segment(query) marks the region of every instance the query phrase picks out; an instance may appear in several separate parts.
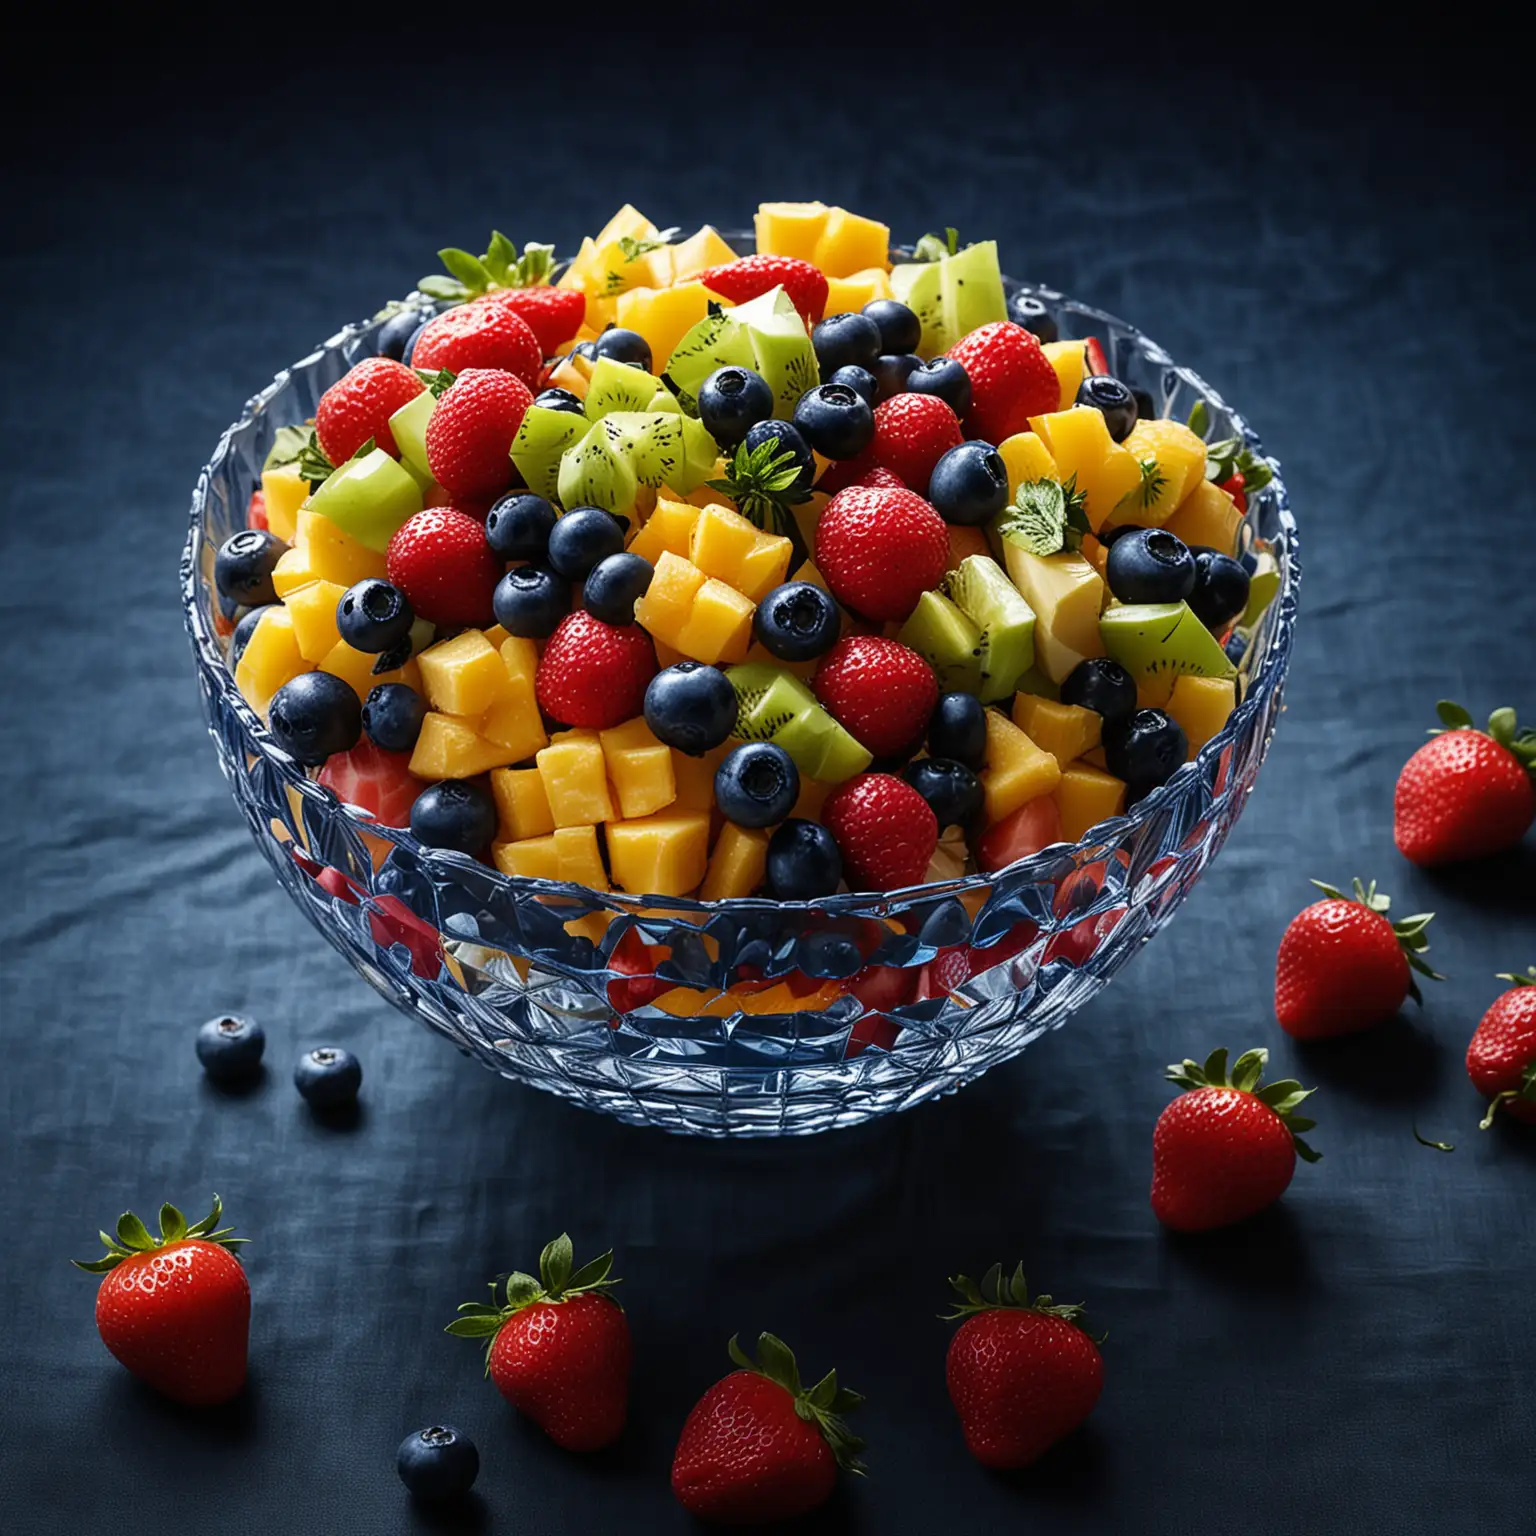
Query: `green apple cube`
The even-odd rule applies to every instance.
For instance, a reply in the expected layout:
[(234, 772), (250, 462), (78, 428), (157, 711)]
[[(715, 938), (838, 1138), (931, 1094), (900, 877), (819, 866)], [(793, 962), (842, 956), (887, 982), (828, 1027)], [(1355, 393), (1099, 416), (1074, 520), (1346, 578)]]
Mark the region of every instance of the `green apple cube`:
[(310, 495), (310, 509), (327, 517), (342, 530), (367, 547), (383, 553), (397, 529), (424, 506), (422, 488), (410, 472), (381, 449), (376, 448), (359, 459), (351, 460), (339, 467)]

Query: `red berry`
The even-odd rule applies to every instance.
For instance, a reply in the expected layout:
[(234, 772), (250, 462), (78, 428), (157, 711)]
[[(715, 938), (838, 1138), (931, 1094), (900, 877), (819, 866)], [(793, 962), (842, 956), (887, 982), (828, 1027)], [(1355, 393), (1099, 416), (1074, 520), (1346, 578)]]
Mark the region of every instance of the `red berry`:
[(811, 263), (797, 258), (764, 254), (755, 254), (706, 270), (698, 275), (705, 287), (736, 304), (745, 303), (781, 285), (802, 316), (813, 322), (823, 318), (829, 291), (827, 277)]
[(456, 374), (472, 369), (502, 370), (512, 373), (530, 387), (537, 387), (544, 360), (536, 333), (501, 293), (493, 293), (478, 301), (450, 309), (429, 322), (418, 338), (412, 359), (413, 367), (425, 370), (448, 369)]
[(904, 484), (921, 494), (925, 494), (935, 465), (944, 454), (964, 441), (964, 432), (953, 409), (936, 395), (904, 391), (879, 404), (874, 411), (874, 436), (863, 457), (865, 461), (896, 474)]
[(905, 484), (900, 475), (887, 468), (876, 466), (867, 470), (853, 483), (861, 486), (875, 488), (904, 488)]
[(398, 450), (388, 423), (392, 414), (421, 393), (426, 386), (411, 369), (388, 357), (371, 357), (359, 363), (321, 395), (315, 414), (315, 427), (320, 447), (333, 465), (339, 465), (354, 456), (369, 438), (390, 455), (398, 458)]
[(1513, 984), (1487, 1009), (1469, 1045), (1466, 1060), (1468, 1075), (1479, 1093), (1490, 1102), (1484, 1122), (1485, 1129), (1499, 1111), (1526, 1123), (1536, 1123), (1536, 968), (1524, 975), (1507, 974), (1501, 978)]
[(268, 530), (269, 524), (266, 508), (264, 492), (259, 488), (252, 493), (247, 510), (247, 527), (260, 530)]
[(535, 691), (540, 707), (552, 717), (571, 727), (602, 730), (613, 727), (642, 714), (647, 685), (658, 669), (651, 636), (638, 625), (613, 626), (580, 609), (563, 618), (547, 642), (536, 672)]
[(495, 290), (475, 303), (497, 302), (523, 319), (533, 332), (543, 356), (553, 355), (559, 347), (576, 335), (585, 320), (586, 296), (580, 289), (564, 289), (550, 286)]
[(402, 828), (409, 827), (411, 807), (424, 786), (408, 769), (411, 754), (407, 752), (386, 752), (365, 737), (347, 752), (334, 754), (326, 760), (317, 777), (319, 783), (333, 791), (339, 800), (367, 811), (383, 826)]
[(494, 622), (492, 595), (505, 567), (487, 543), (482, 523), (451, 507), (433, 507), (412, 516), (391, 538), (386, 557), (387, 578), (407, 596), (417, 616), (442, 626), (485, 626)]
[(1247, 513), (1247, 500), (1245, 492), (1245, 478), (1241, 471), (1234, 471), (1233, 474), (1218, 483), (1218, 488), (1227, 492), (1232, 498), (1239, 513)]
[(945, 523), (931, 505), (914, 491), (889, 488), (850, 487), (836, 494), (824, 509), (816, 530), (816, 563), (837, 599), (866, 618), (878, 621), (902, 621), (908, 617), (923, 592), (937, 587), (947, 571), (949, 546)]
[(443, 393), (427, 426), (425, 440), (428, 460), (434, 479), (454, 497), (493, 497), (510, 485), (514, 469), (508, 451), (533, 397), (516, 375), (496, 369), (468, 369)]
[(833, 717), (875, 756), (890, 756), (911, 748), (923, 732), (939, 696), (933, 668), (921, 655), (895, 640), (872, 636), (849, 635), (836, 643), (822, 659), (811, 683), (817, 696)]
[(1012, 322), (995, 322), (976, 329), (949, 350), (949, 356), (962, 363), (972, 382), (972, 404), (966, 420), (972, 435), (997, 445), (1014, 434), (1029, 430), (1029, 417), (1056, 412), (1060, 401), (1060, 382), (1037, 336)]
[(442, 941), (438, 930), (418, 917), (398, 896), (386, 894), (372, 896), (367, 904), (370, 933), (374, 943), (387, 950), (401, 944), (407, 951), (413, 975), (436, 982), (442, 967)]
[(855, 889), (886, 890), (920, 884), (936, 847), (939, 831), (935, 815), (921, 795), (902, 779), (886, 773), (865, 773), (836, 788), (823, 805), (822, 820), (832, 834), (843, 857), (850, 886)]

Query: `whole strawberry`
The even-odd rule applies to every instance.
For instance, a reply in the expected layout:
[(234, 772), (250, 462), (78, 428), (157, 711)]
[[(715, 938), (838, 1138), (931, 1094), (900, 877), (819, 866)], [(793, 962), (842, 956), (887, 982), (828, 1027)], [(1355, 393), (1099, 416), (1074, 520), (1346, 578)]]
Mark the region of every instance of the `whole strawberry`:
[(233, 1228), (218, 1228), (223, 1205), (215, 1194), (210, 1214), (192, 1226), (173, 1205), (161, 1206), (159, 1237), (152, 1236), (139, 1218), (129, 1211), (119, 1218), (115, 1237), (100, 1233), (108, 1251), (100, 1260), (74, 1262), (80, 1269), (103, 1276), (96, 1300), (96, 1324), (105, 1346), (132, 1374), (172, 1399), (192, 1405), (214, 1405), (231, 1399), (245, 1383), (251, 1295), (247, 1277), (233, 1249), (247, 1240), (230, 1236)]
[(543, 367), (543, 353), (534, 331), (503, 292), (495, 292), (479, 300), (450, 309), (429, 322), (419, 336), (411, 358), (413, 367), (430, 371), (446, 369), (457, 374), (472, 369), (509, 371), (530, 387), (536, 387)]
[(928, 502), (911, 490), (854, 486), (839, 492), (824, 508), (815, 533), (815, 561), (836, 598), (864, 617), (876, 621), (901, 621), (909, 616), (923, 592), (936, 588), (945, 576), (948, 560), (948, 536), (942, 519)]
[(707, 289), (736, 304), (745, 303), (781, 285), (801, 316), (812, 322), (822, 320), (829, 294), (829, 285), (826, 276), (811, 263), (797, 258), (756, 253), (699, 273), (699, 279)]
[(627, 1317), (607, 1291), (619, 1282), (611, 1277), (612, 1253), (606, 1253), (572, 1272), (573, 1245), (564, 1233), (544, 1247), (539, 1260), (539, 1278), (517, 1271), (506, 1278), (503, 1301), (497, 1302), (497, 1283), (491, 1282), (492, 1304), (465, 1303), (445, 1331), (460, 1337), (489, 1337), (487, 1373), (502, 1395), (565, 1449), (583, 1453), (600, 1449), (617, 1440), (626, 1422), (632, 1343)]
[(1166, 1077), (1186, 1090), (1162, 1112), (1154, 1132), (1151, 1205), (1162, 1224), (1182, 1232), (1206, 1231), (1244, 1220), (1274, 1203), (1291, 1183), (1297, 1155), (1312, 1163), (1320, 1158), (1300, 1137), (1316, 1123), (1293, 1112), (1312, 1092), (1289, 1078), (1260, 1087), (1269, 1052), (1258, 1048), (1239, 1057), (1228, 1076), (1228, 1051), (1218, 1048), (1202, 1066), (1190, 1059), (1167, 1068)]
[(899, 642), (877, 636), (850, 635), (835, 643), (822, 659), (812, 680), (813, 691), (835, 719), (875, 756), (893, 755), (911, 747), (921, 736), (937, 702), (938, 686), (932, 667), (921, 655)]
[(451, 507), (433, 507), (414, 515), (391, 537), (386, 556), (388, 580), (405, 593), (418, 617), (451, 628), (493, 623), (493, 592), (504, 571), (504, 564), (487, 545), (483, 523)]
[(646, 688), (657, 669), (654, 645), (648, 633), (638, 625), (612, 626), (579, 609), (561, 620), (546, 645), (535, 674), (535, 693), (541, 709), (568, 726), (600, 730), (614, 727), (643, 713)]
[(497, 302), (524, 320), (534, 334), (543, 356), (551, 356), (580, 330), (585, 315), (586, 299), (583, 291), (541, 285), (494, 290), (476, 303)]
[(1060, 384), (1055, 371), (1036, 336), (1013, 322), (995, 322), (976, 329), (951, 348), (948, 355), (962, 364), (972, 383), (972, 403), (966, 419), (970, 435), (996, 444), (1017, 433), (1029, 430), (1029, 417), (1054, 412), (1060, 403)]
[(921, 795), (904, 780), (886, 773), (865, 773), (836, 788), (823, 804), (822, 819), (842, 854), (850, 888), (883, 891), (920, 884), (936, 847), (939, 830), (935, 814)]
[(1443, 980), (1422, 958), (1429, 946), (1425, 931), (1434, 914), (1418, 914), (1394, 924), (1389, 920), (1390, 898), (1356, 879), (1353, 900), (1328, 884), (1312, 881), (1328, 898), (1309, 906), (1293, 919), (1283, 935), (1277, 958), (1275, 1005), (1279, 1024), (1298, 1039), (1326, 1038), (1366, 1030), (1394, 1016), (1408, 997), (1423, 1003), (1413, 972)]
[(854, 483), (861, 486), (876, 488), (905, 488), (905, 482), (894, 471), (878, 466), (865, 470)]
[(320, 448), (334, 466), (351, 459), (369, 438), (391, 455), (398, 458), (398, 449), (389, 425), (390, 416), (421, 393), (426, 386), (413, 370), (387, 357), (370, 357), (354, 366), (344, 377), (324, 392), (316, 406), (315, 427)]
[(903, 391), (880, 403), (874, 411), (874, 436), (859, 460), (859, 464), (889, 470), (907, 486), (921, 494), (926, 492), (936, 463), (947, 451), (964, 441), (965, 434), (953, 409), (936, 395)]
[(1488, 1129), (1500, 1108), (1517, 1120), (1536, 1124), (1536, 966), (1523, 975), (1503, 972), (1499, 978), (1511, 982), (1511, 988), (1494, 1001), (1481, 1020), (1469, 1046), (1466, 1062), (1468, 1074), (1475, 1087), (1490, 1103), (1481, 1127)]
[(433, 477), (445, 490), (458, 497), (491, 497), (509, 486), (514, 472), (509, 449), (533, 397), (524, 383), (512, 373), (493, 369), (469, 369), (460, 374), (441, 396), (426, 428), (425, 445)]
[(849, 1433), (841, 1417), (862, 1404), (862, 1396), (839, 1386), (835, 1369), (810, 1389), (803, 1386), (793, 1352), (773, 1334), (760, 1334), (756, 1361), (732, 1337), (728, 1353), (738, 1369), (712, 1386), (692, 1409), (684, 1425), (674, 1457), (671, 1480), (675, 1497), (697, 1519), (728, 1524), (762, 1524), (799, 1517), (823, 1503), (832, 1493), (839, 1469), (862, 1473), (857, 1456), (864, 1443)]
[(1519, 730), (1515, 711), (1505, 708), (1491, 714), (1486, 734), (1473, 728), (1471, 716), (1459, 705), (1443, 700), (1436, 708), (1446, 729), (1416, 751), (1400, 773), (1394, 794), (1394, 838), (1401, 853), (1416, 865), (1431, 866), (1484, 857), (1517, 845), (1536, 817), (1536, 730)]
[(1103, 1366), (1097, 1343), (1082, 1326), (1083, 1308), (1075, 1304), (1055, 1304), (1049, 1294), (1030, 1299), (1022, 1264), (1007, 1278), (998, 1264), (989, 1269), (979, 1285), (963, 1275), (949, 1281), (961, 1300), (944, 1317), (963, 1320), (950, 1345), (946, 1363), (947, 1387), (971, 1454), (986, 1467), (1003, 1470), (1025, 1467), (1085, 1421), (1095, 1406), (1102, 1390)]

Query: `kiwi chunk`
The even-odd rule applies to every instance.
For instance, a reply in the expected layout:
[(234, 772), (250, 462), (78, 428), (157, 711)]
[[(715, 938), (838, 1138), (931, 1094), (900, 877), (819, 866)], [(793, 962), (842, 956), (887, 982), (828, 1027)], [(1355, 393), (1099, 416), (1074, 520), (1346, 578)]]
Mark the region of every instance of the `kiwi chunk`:
[(826, 783), (840, 783), (869, 768), (873, 756), (819, 704), (809, 707), (775, 734), (774, 742), (785, 750), (807, 776)]
[(1008, 318), (995, 241), (983, 241), (930, 262), (897, 264), (889, 275), (894, 296), (916, 312), (924, 330), (917, 349), (925, 357), (937, 355), (980, 326)]
[(922, 593), (917, 605), (897, 635), (899, 641), (924, 657), (935, 670), (941, 691), (977, 692), (981, 683), (980, 662), (981, 636), (979, 628), (954, 603), (936, 590)]
[(1100, 630), (1105, 652), (1124, 666), (1145, 693), (1154, 696), (1184, 675), (1218, 678), (1232, 677), (1236, 670), (1220, 645), (1185, 602), (1163, 604), (1111, 606), (1100, 619)]
[(604, 356), (598, 358), (591, 373), (585, 403), (585, 413), (590, 422), (615, 412), (643, 412), (648, 410), (657, 388), (657, 379), (646, 370)]
[(736, 734), (744, 740), (770, 740), (787, 751), (803, 774), (827, 782), (838, 782), (866, 769), (873, 758), (815, 699), (808, 686), (790, 673), (766, 664), (748, 663), (729, 668), (726, 674), (737, 691), (739, 711)]
[(1036, 614), (1000, 566), (987, 555), (969, 555), (945, 578), (945, 590), (952, 602), (979, 631), (978, 660), (980, 670), (979, 697), (984, 703), (1009, 698), (1016, 690), (1019, 679), (1034, 665)]
[(750, 336), (734, 317), (734, 311), (714, 309), (688, 331), (678, 343), (667, 362), (666, 375), (676, 391), (680, 392), (684, 409), (691, 412), (702, 382), (718, 368), (726, 366), (755, 367), (755, 357)]
[(730, 313), (736, 324), (748, 330), (756, 369), (775, 393), (774, 417), (789, 420), (801, 396), (820, 382), (819, 365), (804, 320), (781, 285), (739, 306)]
[(635, 506), (638, 488), (637, 476), (627, 456), (616, 449), (600, 423), (591, 426), (584, 437), (565, 451), (559, 462), (557, 493), (561, 505), (567, 509), (582, 505), (598, 506), (620, 515), (628, 515)]
[(770, 740), (777, 729), (817, 701), (805, 683), (788, 672), (765, 663), (745, 663), (729, 668), (727, 675), (738, 695), (738, 717), (736, 734), (744, 740)]
[(432, 479), (425, 443), (426, 429), (437, 406), (437, 399), (429, 389), (425, 389), (393, 413), (389, 419), (389, 427), (398, 448), (401, 462), (409, 469)]
[(557, 498), (562, 455), (589, 432), (590, 425), (584, 418), (568, 411), (558, 411), (534, 405), (528, 408), (511, 445), (510, 456), (529, 489), (549, 499)]
[(916, 313), (922, 328), (918, 351), (924, 357), (936, 356), (946, 350), (951, 343), (944, 323), (941, 262), (897, 264), (891, 271), (890, 280), (894, 297)]

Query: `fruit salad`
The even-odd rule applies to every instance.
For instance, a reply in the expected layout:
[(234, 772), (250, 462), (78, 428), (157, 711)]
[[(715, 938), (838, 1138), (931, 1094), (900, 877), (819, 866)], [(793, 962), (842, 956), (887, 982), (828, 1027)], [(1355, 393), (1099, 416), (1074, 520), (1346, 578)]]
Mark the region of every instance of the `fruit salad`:
[(800, 901), (997, 870), (1056, 841), (1075, 841), (1159, 787), (1222, 729), (1236, 701), (1236, 658), (1279, 583), (1274, 560), (1237, 542), (1247, 499), (1270, 473), (1239, 441), (1211, 442), (1201, 406), (1189, 422), (1157, 418), (1152, 401), (1111, 374), (1098, 339), (1062, 339), (1040, 300), (1004, 289), (995, 242), (928, 236), (899, 249), (885, 224), (835, 206), (763, 203), (745, 256), (709, 226), (682, 239), (626, 206), (561, 269), (549, 247), (493, 236), (482, 256), (459, 249), (376, 329), (378, 350), (324, 392), (311, 423), (279, 431), (242, 529), (218, 549), (214, 572), (235, 683), (278, 747), (378, 824), (491, 863), (502, 873), (643, 895)]

